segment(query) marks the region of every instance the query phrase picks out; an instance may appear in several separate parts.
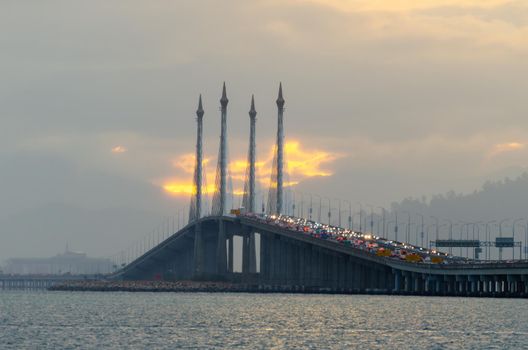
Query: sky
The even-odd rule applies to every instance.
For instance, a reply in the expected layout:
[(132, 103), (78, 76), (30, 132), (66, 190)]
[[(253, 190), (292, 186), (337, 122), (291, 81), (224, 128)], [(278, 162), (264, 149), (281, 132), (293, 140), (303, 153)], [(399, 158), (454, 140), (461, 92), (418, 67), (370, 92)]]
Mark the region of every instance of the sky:
[(66, 245), (94, 256), (108, 256), (156, 229), (188, 204), (195, 140), (195, 114), (199, 93), (204, 100), (204, 146), (208, 183), (213, 185), (220, 125), (219, 100), (223, 81), (227, 84), (229, 152), (235, 190), (241, 189), (248, 141), (250, 98), (254, 93), (257, 112), (257, 146), (259, 181), (264, 189), (269, 177), (276, 126), (276, 99), (279, 82), (283, 84), (285, 103), (285, 133), (291, 184), (297, 192), (385, 206), (407, 197), (429, 196), (451, 190), (466, 193), (479, 189), (486, 180), (518, 175), (526, 169), (528, 152), (526, 93), (528, 84), (528, 4), (524, 1), (472, 0), (368, 0), (154, 1), (121, 0), (63, 1), (4, 1), (0, 2), (0, 104), (0, 261), (15, 256), (53, 256)]

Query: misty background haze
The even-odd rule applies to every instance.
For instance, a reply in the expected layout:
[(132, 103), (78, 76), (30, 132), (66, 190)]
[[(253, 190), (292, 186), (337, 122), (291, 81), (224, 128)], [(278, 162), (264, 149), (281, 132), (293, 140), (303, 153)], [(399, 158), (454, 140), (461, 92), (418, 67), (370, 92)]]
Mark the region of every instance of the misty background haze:
[[(397, 209), (459, 221), (475, 221), (527, 217), (528, 180), (526, 176), (528, 153), (526, 93), (528, 89), (528, 4), (522, 1), (389, 1), (206, 1), (103, 1), (77, 2), (57, 1), (5, 1), (0, 4), (0, 106), (0, 261), (17, 256), (51, 256), (63, 250), (66, 245), (94, 256), (110, 256), (150, 232), (190, 203), (188, 194), (168, 193), (165, 184), (192, 178), (180, 161), (195, 149), (195, 112), (200, 92), (204, 100), (204, 155), (215, 168), (220, 124), (219, 101), (222, 81), (226, 80), (228, 97), (228, 133), (231, 160), (246, 160), (251, 94), (255, 94), (257, 114), (257, 158), (266, 159), (273, 144), (276, 130), (276, 96), (279, 80), (284, 84), (286, 140), (299, 142), (297, 155), (305, 167), (298, 170), (296, 190), (378, 206)], [(307, 173), (313, 153), (322, 155), (315, 174)]]

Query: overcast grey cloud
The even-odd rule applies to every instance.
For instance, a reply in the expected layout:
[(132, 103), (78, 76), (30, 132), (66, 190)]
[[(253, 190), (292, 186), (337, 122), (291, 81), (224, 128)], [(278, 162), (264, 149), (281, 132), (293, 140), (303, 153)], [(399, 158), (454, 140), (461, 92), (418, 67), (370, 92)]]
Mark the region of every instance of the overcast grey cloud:
[(332, 158), (316, 166), (331, 176), (304, 176), (296, 187), (301, 191), (384, 205), (408, 196), (430, 195), (451, 190), (471, 192), (489, 179), (518, 174), (525, 168), (528, 150), (525, 92), (528, 88), (528, 6), (522, 1), (295, 1), (92, 1), (0, 1), (0, 115), (2, 122), (0, 142), (0, 260), (13, 256), (51, 255), (67, 243), (92, 255), (109, 255), (123, 248), (124, 242), (136, 240), (188, 202), (187, 196), (167, 195), (162, 186), (170, 179), (190, 179), (190, 174), (177, 164), (194, 149), (194, 113), (199, 92), (203, 94), (205, 111), (205, 151), (214, 169), (218, 144), (219, 122), (218, 100), (222, 81), (226, 80), (230, 101), (228, 114), (231, 159), (245, 160), (250, 96), (255, 93), (258, 116), (258, 154), (263, 159), (269, 156), (276, 124), (275, 99), (279, 81), (283, 82), (286, 101), (286, 139), (299, 141), (303, 154), (322, 152)]

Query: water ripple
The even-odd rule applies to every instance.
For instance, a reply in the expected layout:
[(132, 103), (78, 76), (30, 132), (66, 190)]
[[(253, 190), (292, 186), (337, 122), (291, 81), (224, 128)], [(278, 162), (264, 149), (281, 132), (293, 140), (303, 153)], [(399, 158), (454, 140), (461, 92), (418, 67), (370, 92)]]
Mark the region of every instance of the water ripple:
[(273, 349), (391, 349), (395, 348), (420, 349), (528, 349), (528, 326), (525, 321), (528, 314), (528, 304), (525, 300), (513, 299), (441, 298), (389, 296), (367, 296), (255, 294), (113, 293), (100, 293), (36, 292), (32, 293), (0, 292), (0, 349), (108, 349), (112, 348), (137, 349), (214, 349), (229, 348), (252, 349), (266, 348)]

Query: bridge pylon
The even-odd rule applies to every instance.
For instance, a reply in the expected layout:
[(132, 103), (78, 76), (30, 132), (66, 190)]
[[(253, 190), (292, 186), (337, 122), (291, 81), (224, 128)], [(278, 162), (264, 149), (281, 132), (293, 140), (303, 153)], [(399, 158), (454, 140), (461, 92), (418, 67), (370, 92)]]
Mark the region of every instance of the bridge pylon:
[[(254, 96), (252, 95), (251, 100), (251, 104), (249, 112), (250, 122), (250, 133), (248, 157), (247, 167), (243, 199), (243, 206), (248, 212), (255, 213), (256, 211), (256, 128), (256, 117), (257, 113), (255, 107)], [(248, 273), (256, 273), (256, 258), (255, 235), (255, 230), (250, 230), (247, 234), (243, 236), (243, 272)]]
[[(191, 204), (189, 212), (189, 222), (197, 221), (201, 218), (202, 200), (202, 187), (203, 165), (203, 149), (202, 145), (203, 131), (203, 118), (204, 112), (202, 104), (201, 94), (199, 98), (198, 108), (196, 112), (197, 118), (197, 138), (196, 145), (195, 168), (193, 182), (193, 195), (191, 200)], [(204, 258), (204, 247), (201, 223), (199, 222), (195, 225), (194, 244), (194, 267), (193, 272), (195, 276), (199, 276), (203, 274)]]
[(282, 90), (282, 85), (280, 82), (278, 97), (276, 101), (277, 107), (278, 122), (276, 143), (274, 153), (273, 165), (268, 198), (268, 214), (282, 214), (284, 207), (284, 193), (283, 189), (284, 167), (284, 137), (283, 116), (285, 100), (284, 101)]
[[(226, 214), (227, 192), (227, 122), (227, 106), (229, 101), (227, 97), (225, 82), (223, 83), (222, 94), (220, 101), (221, 107), (221, 128), (219, 154), (213, 201), (212, 214), (220, 217)], [(220, 276), (224, 276), (227, 271), (226, 237), (225, 223), (219, 218), (219, 225), (217, 247), (217, 274)]]

